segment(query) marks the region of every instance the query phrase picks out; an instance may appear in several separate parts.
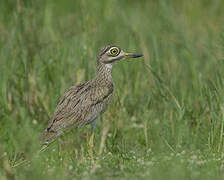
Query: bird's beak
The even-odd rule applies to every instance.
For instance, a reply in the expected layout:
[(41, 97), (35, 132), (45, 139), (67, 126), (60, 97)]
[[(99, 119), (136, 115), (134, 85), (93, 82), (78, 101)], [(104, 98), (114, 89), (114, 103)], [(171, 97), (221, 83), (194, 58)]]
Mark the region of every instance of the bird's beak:
[(123, 57), (124, 56), (126, 58), (135, 58), (142, 57), (144, 55), (142, 54), (127, 53), (124, 53)]

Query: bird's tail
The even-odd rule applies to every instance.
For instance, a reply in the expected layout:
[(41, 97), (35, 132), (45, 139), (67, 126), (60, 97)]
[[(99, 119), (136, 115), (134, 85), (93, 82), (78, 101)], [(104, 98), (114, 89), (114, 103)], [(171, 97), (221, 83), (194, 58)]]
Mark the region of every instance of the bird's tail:
[(56, 137), (60, 135), (61, 134), (55, 131), (49, 131), (46, 129), (40, 137), (40, 141), (41, 145), (47, 145), (53, 141), (53, 139), (54, 141)]

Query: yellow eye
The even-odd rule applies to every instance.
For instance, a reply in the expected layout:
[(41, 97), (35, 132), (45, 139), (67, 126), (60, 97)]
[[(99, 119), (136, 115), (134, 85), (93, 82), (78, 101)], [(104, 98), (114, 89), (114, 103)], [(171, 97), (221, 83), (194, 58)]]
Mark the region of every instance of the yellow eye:
[(117, 56), (119, 53), (119, 52), (118, 48), (114, 48), (110, 50), (110, 54), (113, 56)]

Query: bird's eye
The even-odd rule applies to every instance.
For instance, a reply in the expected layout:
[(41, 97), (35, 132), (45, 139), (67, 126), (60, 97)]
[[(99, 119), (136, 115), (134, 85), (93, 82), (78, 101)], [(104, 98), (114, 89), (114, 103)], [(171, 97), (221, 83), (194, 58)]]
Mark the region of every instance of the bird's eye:
[(114, 48), (110, 50), (110, 54), (113, 56), (117, 56), (119, 53), (119, 52), (118, 48)]

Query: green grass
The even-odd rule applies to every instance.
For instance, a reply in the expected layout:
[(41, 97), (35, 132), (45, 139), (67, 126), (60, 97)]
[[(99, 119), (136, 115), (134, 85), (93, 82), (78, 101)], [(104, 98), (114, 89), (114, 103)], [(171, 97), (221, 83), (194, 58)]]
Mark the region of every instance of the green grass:
[[(192, 1), (167, 1), (163, 0), (147, 1), (121, 0), (99, 1), (84, 0), (80, 1), (39, 0), (0, 1), (0, 179), (90, 179), (165, 179), (169, 180), (220, 179), (224, 178), (224, 27), (223, 23), (224, 11), (224, 1), (220, 0), (212, 1), (204, 0)], [(99, 48), (108, 44), (115, 44), (130, 52), (144, 53), (144, 58), (118, 63), (113, 67), (113, 78), (116, 87), (111, 105), (108, 110), (103, 116), (97, 126), (95, 140), (95, 163), (91, 162), (88, 151), (89, 127), (76, 130), (60, 138), (43, 152), (39, 153), (40, 148), (38, 138), (48, 123), (59, 99), (70, 86), (90, 79), (95, 76), (96, 66), (96, 58)], [(102, 137), (107, 138), (101, 149)]]

